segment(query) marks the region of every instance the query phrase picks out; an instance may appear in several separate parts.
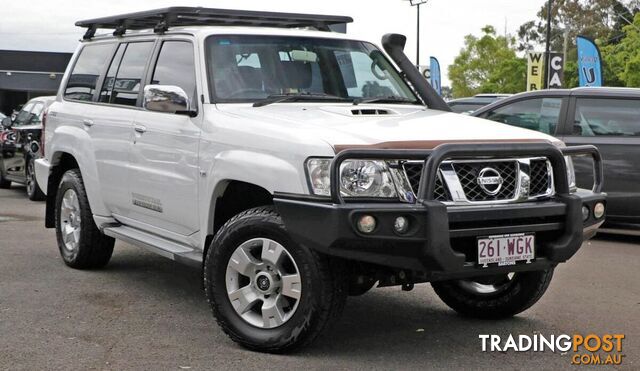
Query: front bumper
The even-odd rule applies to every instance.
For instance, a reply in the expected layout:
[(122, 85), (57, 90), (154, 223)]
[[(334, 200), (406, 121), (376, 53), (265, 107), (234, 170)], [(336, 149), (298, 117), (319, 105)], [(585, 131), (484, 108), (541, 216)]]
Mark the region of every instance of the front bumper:
[[(292, 194), (276, 193), (274, 201), (289, 233), (296, 242), (328, 255), (419, 273), (426, 280), (433, 281), (513, 272), (547, 269), (567, 260), (575, 254), (584, 240), (590, 238), (604, 221), (604, 217), (597, 219), (591, 213), (585, 221), (582, 212), (583, 205), (592, 211), (596, 203), (605, 202), (605, 194), (600, 192), (602, 185), (602, 164), (596, 148), (585, 146), (560, 150), (551, 145), (539, 143), (511, 145), (443, 145), (429, 153), (425, 164), (417, 204), (369, 202), (345, 202), (334, 187), (331, 198)], [(432, 199), (434, 174), (443, 160), (461, 157), (490, 155), (497, 156), (546, 155), (553, 164), (556, 192), (554, 196), (545, 201), (481, 206), (448, 206)], [(477, 237), (517, 233), (532, 232), (536, 234), (536, 258), (529, 263), (523, 262), (508, 266), (490, 265), (486, 267), (477, 264)], [(570, 193), (566, 178), (564, 155), (589, 155), (594, 157), (596, 180), (593, 190)], [(348, 158), (406, 158), (410, 154), (384, 151), (343, 151), (333, 160), (331, 177), (334, 181), (340, 163)], [(356, 227), (357, 218), (365, 214), (375, 216), (378, 225), (372, 234), (362, 234)], [(408, 218), (412, 227), (404, 234), (400, 235), (393, 229), (394, 219), (400, 216)]]

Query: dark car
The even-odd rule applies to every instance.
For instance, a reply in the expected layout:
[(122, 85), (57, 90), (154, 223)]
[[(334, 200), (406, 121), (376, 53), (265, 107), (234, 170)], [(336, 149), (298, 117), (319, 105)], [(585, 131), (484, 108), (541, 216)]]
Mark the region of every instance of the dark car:
[(45, 110), (54, 101), (56, 97), (39, 97), (31, 100), (24, 105), (13, 121), (9, 117), (2, 119), (2, 130), (0, 134), (0, 188), (9, 188), (12, 182), (26, 185), (28, 198), (35, 201), (44, 199), (44, 195), (37, 183), (34, 170), (34, 160), (41, 156), (40, 141), (42, 130), (42, 121)]
[[(578, 88), (574, 89), (536, 91), (518, 94), (482, 108), (471, 115), (554, 135), (569, 145), (592, 144), (598, 147), (604, 159), (604, 191), (608, 193), (607, 226), (612, 227), (627, 227), (640, 224), (640, 89), (624, 88)], [(578, 186), (589, 187), (592, 182), (592, 165), (588, 159), (575, 159), (575, 165)]]
[(461, 98), (452, 100), (447, 102), (447, 103), (454, 113), (458, 113), (469, 114), (485, 106), (504, 98), (511, 96), (511, 94), (478, 94), (473, 97)]

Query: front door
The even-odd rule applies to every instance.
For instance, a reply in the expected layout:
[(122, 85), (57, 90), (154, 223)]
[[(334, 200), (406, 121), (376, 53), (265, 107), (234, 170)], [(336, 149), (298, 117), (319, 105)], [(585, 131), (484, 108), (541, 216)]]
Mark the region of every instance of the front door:
[[(136, 114), (134, 120), (133, 141), (130, 152), (129, 180), (131, 201), (133, 206), (129, 217), (135, 221), (135, 227), (169, 237), (173, 234), (187, 236), (199, 231), (198, 202), (198, 151), (202, 112), (195, 119), (183, 114), (155, 112), (143, 110)], [(179, 40), (164, 40), (161, 45), (152, 70), (151, 84), (178, 86), (188, 94), (194, 108), (197, 108), (194, 57), (194, 50), (191, 42)]]

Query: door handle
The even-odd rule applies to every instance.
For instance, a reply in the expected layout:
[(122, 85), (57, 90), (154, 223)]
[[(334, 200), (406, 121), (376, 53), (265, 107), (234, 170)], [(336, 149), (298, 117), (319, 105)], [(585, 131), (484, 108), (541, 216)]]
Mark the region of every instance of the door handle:
[(83, 125), (87, 127), (90, 127), (94, 125), (94, 121), (89, 119), (84, 119), (83, 121)]
[(134, 129), (137, 133), (142, 134), (146, 132), (147, 128), (145, 126), (137, 124), (135, 124), (134, 127)]

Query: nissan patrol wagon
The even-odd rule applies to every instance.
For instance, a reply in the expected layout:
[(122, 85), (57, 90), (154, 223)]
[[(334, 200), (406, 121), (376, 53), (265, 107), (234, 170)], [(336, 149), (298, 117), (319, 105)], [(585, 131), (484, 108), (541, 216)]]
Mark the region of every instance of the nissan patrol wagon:
[[(606, 203), (602, 188), (602, 163), (593, 146), (567, 147), (551, 136), (486, 120), (454, 114), (404, 55), (405, 36), (390, 33), (383, 38), (382, 47), (342, 34), (351, 17), (257, 12), (199, 8), (170, 8), (77, 22), (87, 31), (68, 68), (56, 99), (45, 115), (44, 157), (36, 161), (36, 175), (46, 197), (46, 226), (55, 229), (62, 260), (73, 269), (105, 267), (112, 255), (115, 239), (150, 249), (161, 255), (202, 269), (206, 296), (219, 325), (236, 342), (250, 349), (268, 352), (286, 352), (311, 342), (342, 311), (347, 295), (360, 295), (375, 287), (398, 286), (409, 292), (415, 284), (429, 282), (445, 303), (462, 315), (494, 319), (512, 316), (532, 306), (547, 289), (556, 266), (570, 258), (604, 221)], [(575, 189), (571, 155), (593, 158), (595, 180), (592, 189)], [(96, 35), (97, 29), (112, 29), (114, 34)]]

